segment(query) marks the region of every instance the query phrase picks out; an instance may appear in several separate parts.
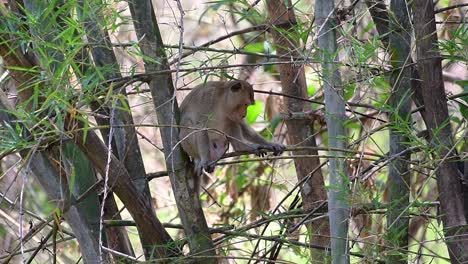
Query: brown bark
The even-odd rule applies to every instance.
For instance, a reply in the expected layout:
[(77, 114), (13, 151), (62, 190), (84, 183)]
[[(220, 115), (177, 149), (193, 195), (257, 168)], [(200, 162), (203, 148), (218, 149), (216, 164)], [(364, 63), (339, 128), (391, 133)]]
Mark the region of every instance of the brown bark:
[(407, 67), (407, 62), (411, 56), (411, 29), (410, 14), (408, 10), (406, 0), (392, 0), (390, 3), (390, 10), (391, 14), (389, 22), (388, 49), (391, 57), (390, 60), (393, 70), (390, 76), (390, 84), (392, 88), (391, 94), (389, 97), (389, 104), (392, 109), (388, 114), (390, 123), (389, 132), (389, 157), (399, 157), (390, 161), (388, 167), (387, 190), (389, 197), (389, 203), (386, 214), (387, 222), (387, 238), (386, 243), (397, 250), (390, 250), (387, 254), (387, 261), (396, 264), (400, 263), (405, 264), (408, 262), (408, 254), (400, 250), (408, 247), (408, 229), (409, 223), (408, 210), (410, 199), (410, 193), (409, 189), (411, 172), (410, 167), (411, 156), (409, 152), (404, 153), (408, 146), (409, 139), (406, 131), (402, 132), (401, 127), (411, 127), (411, 105), (410, 96), (412, 92), (411, 81), (411, 69)]
[[(320, 164), (319, 157), (315, 158), (306, 158), (294, 159), (298, 181), (302, 181), (307, 178), (301, 187), (301, 194), (304, 210), (309, 211), (319, 206), (322, 202), (327, 200), (327, 195), (324, 189), (324, 183), (322, 173), (320, 169), (310, 175)], [(302, 98), (307, 98), (307, 86), (303, 67), (299, 65), (289, 64), (278, 65), (283, 93)], [(279, 24), (283, 25), (282, 30), (292, 31), (296, 20), (290, 1), (276, 0), (271, 0), (267, 2), (271, 25)], [(316, 147), (316, 142), (313, 136), (313, 125), (309, 121), (299, 120), (287, 120), (286, 124), (288, 132), (288, 140), (289, 144), (299, 144), (303, 146), (309, 146)], [(307, 226), (311, 236), (311, 243), (319, 246), (328, 247), (329, 243), (329, 226), (327, 218), (312, 222)], [(290, 54), (284, 58), (298, 55), (297, 50), (299, 46), (296, 40), (290, 38), (280, 33), (280, 31), (272, 30), (273, 37), (275, 42), (278, 56)], [(308, 110), (308, 103), (300, 100), (285, 97), (284, 100), (288, 111), (293, 112), (302, 112)], [(302, 151), (294, 151), (293, 155), (318, 155), (317, 150), (304, 150)], [(324, 256), (324, 252), (320, 250), (312, 249), (312, 257), (318, 261)]]
[[(152, 96), (159, 124), (170, 125), (160, 128), (167, 168), (179, 212), (191, 253), (198, 256), (206, 256), (206, 258), (197, 259), (198, 263), (216, 263), (214, 246), (201, 205), (198, 194), (193, 183), (194, 178), (192, 165), (189, 161), (187, 155), (183, 152), (179, 143), (179, 132), (175, 125), (179, 122), (179, 109), (174, 94), (174, 88), (170, 74), (152, 75), (148, 83)], [(143, 55), (152, 60), (144, 59), (146, 73), (150, 73), (169, 69), (168, 63), (158, 25), (151, 1), (141, 0), (129, 0), (128, 4), (132, 16), (137, 37), (140, 41), (139, 46)]]
[(441, 159), (436, 168), (437, 183), (443, 223), (445, 228), (445, 237), (452, 263), (459, 263), (468, 261), (468, 243), (466, 227), (467, 222), (464, 213), (464, 200), (461, 181), (461, 175), (457, 167), (451, 130), (441, 67), (441, 58), (437, 50), (437, 40), (433, 1), (419, 0), (414, 0), (414, 27), (416, 39), (416, 48), (418, 68), (421, 82), (422, 94), (426, 112), (426, 124), (429, 131), (430, 145), (435, 160)]
[[(146, 201), (141, 195), (124, 166), (112, 155), (111, 163), (109, 166), (109, 174), (110, 186), (115, 185), (115, 191), (129, 211), (136, 223), (140, 233), (148, 234), (145, 239), (141, 241), (145, 250), (149, 251), (148, 255), (163, 257), (178, 255), (181, 252), (176, 248), (169, 248), (168, 244), (174, 245), (173, 241), (157, 218), (152, 207), (151, 201)], [(31, 85), (37, 77), (33, 69), (37, 67), (34, 63), (27, 59), (24, 54), (17, 49), (13, 48), (14, 44), (7, 35), (1, 34), (0, 54), (8, 66), (13, 66), (16, 68), (22, 67), (25, 71), (11, 71), (12, 77), (19, 83), (25, 82)], [(106, 175), (107, 153), (107, 148), (94, 132), (88, 130), (86, 139), (86, 142), (83, 137), (83, 131), (75, 132), (75, 142), (87, 156), (101, 175)], [(28, 86), (23, 89), (21, 98), (22, 102), (27, 102), (33, 94), (33, 86)], [(54, 192), (56, 188), (47, 186), (57, 181), (42, 181), (41, 184), (47, 189), (49, 196)], [(32, 157), (34, 158), (45, 157), (42, 152)], [(85, 243), (84, 248), (90, 245)], [(57, 195), (52, 195), (53, 200)], [(88, 252), (81, 252), (85, 255)], [(42, 164), (40, 162), (32, 164)], [(60, 160), (56, 158), (54, 160)]]
[[(36, 179), (44, 189), (48, 196), (63, 213), (65, 219), (71, 227), (77, 239), (80, 244), (83, 260), (88, 263), (100, 262), (101, 258), (98, 251), (99, 245), (95, 234), (91, 230), (92, 228), (80, 204), (70, 203), (70, 198), (73, 194), (69, 194), (69, 188), (66, 175), (61, 163), (56, 162), (60, 160), (54, 152), (57, 147), (52, 147), (44, 151), (38, 151), (31, 154), (28, 149), (20, 151), (20, 154), (27, 162)], [(18, 95), (22, 103), (29, 102), (33, 93), (32, 83), (34, 83), (37, 76), (34, 70), (35, 64), (16, 48), (11, 48), (12, 42), (8, 35), (4, 34), (0, 34), (0, 55), (3, 59), (6, 67), (23, 68), (23, 70), (10, 70), (10, 74), (20, 88)], [(5, 94), (0, 90), (0, 123), (4, 123), (15, 127), (16, 117), (11, 114), (14, 110), (10, 105)], [(28, 128), (24, 126), (23, 121), (16, 124), (22, 127), (22, 136), (25, 138), (31, 138)], [(15, 255), (11, 254), (9, 258), (5, 259), (5, 264)], [(102, 258), (107, 259), (107, 254), (103, 254)], [(31, 108), (32, 104), (28, 103), (27, 108)]]
[[(152, 199), (147, 180), (144, 166), (135, 130), (132, 114), (130, 111), (122, 110), (123, 105), (129, 105), (127, 99), (126, 86), (113, 89), (114, 95), (120, 95), (120, 99), (115, 101), (116, 106), (112, 109), (108, 104), (103, 105), (97, 101), (91, 102), (90, 106), (93, 112), (97, 113), (108, 118), (95, 117), (96, 121), (100, 127), (101, 134), (106, 145), (109, 145), (109, 137), (110, 127), (113, 126), (113, 133), (111, 142), (112, 148), (116, 155), (125, 167), (142, 196), (147, 199), (147, 203), (151, 203)], [(99, 26), (105, 23), (102, 21), (103, 11), (94, 1), (80, 1), (80, 6), (83, 10), (79, 14), (86, 31), (88, 41), (94, 43), (99, 43), (102, 45), (96, 45), (91, 48), (92, 59), (83, 55), (78, 60), (82, 65), (84, 74), (89, 67), (98, 67), (104, 69), (112, 66), (112, 70), (103, 70), (103, 81), (108, 80), (117, 79), (122, 77), (120, 72), (119, 65), (111, 45), (110, 37), (107, 31), (104, 30)], [(113, 228), (106, 231), (109, 243), (109, 247), (125, 254), (135, 256), (127, 232), (124, 228)], [(120, 214), (112, 194), (110, 192), (105, 202), (105, 219), (121, 219)], [(103, 93), (111, 88), (102, 85), (100, 88)], [(139, 233), (143, 240), (147, 240), (145, 237), (150, 234)], [(87, 49), (82, 52), (87, 54)]]
[[(106, 233), (107, 243), (110, 248), (127, 255), (131, 256), (135, 256), (132, 245), (125, 227), (106, 227)], [(116, 202), (112, 191), (107, 196), (105, 201), (101, 201), (101, 203), (104, 203), (104, 213), (103, 218), (106, 220), (122, 220), (119, 209)], [(114, 256), (118, 259), (124, 263), (125, 258), (121, 258)]]
[[(5, 67), (9, 70), (11, 75), (17, 85), (18, 96), (21, 102), (26, 102), (30, 99), (33, 94), (33, 87), (27, 87), (27, 85), (31, 85), (37, 77), (38, 72), (34, 72), (36, 68), (34, 63), (29, 56), (25, 55), (19, 56), (15, 54), (22, 54), (22, 52), (14, 45), (6, 34), (2, 34), (0, 37), (0, 56), (3, 58)], [(9, 66), (14, 66), (14, 68), (10, 68)], [(22, 68), (23, 70), (19, 70)]]
[[(115, 156), (111, 154), (111, 159), (108, 168), (109, 185), (122, 201), (135, 221), (139, 233), (144, 233), (148, 235), (139, 237), (146, 255), (150, 256), (165, 257), (178, 255), (180, 252), (178, 248), (170, 248), (175, 244), (155, 214), (151, 203), (146, 199), (142, 193), (138, 192), (137, 186), (133, 182), (125, 167)], [(75, 124), (78, 130), (70, 129), (74, 134), (74, 141), (91, 161), (97, 171), (102, 175), (106, 175), (107, 158), (108, 152), (107, 148), (94, 132), (88, 130), (85, 141), (83, 137), (82, 124)], [(68, 128), (72, 128), (71, 123)]]
[[(387, 7), (384, 0), (365, 0), (373, 20), (376, 25), (377, 31), (381, 38), (380, 38), (385, 48), (389, 46), (389, 33), (390, 35), (389, 25), (390, 17), (389, 19)], [(423, 106), (422, 93), (419, 81), (419, 74), (417, 70), (414, 66), (408, 66), (414, 63), (412, 58), (409, 58), (408, 62), (406, 66), (411, 68), (411, 79), (412, 99), (418, 107)], [(420, 112), (424, 120), (425, 117), (425, 111), (423, 107)]]

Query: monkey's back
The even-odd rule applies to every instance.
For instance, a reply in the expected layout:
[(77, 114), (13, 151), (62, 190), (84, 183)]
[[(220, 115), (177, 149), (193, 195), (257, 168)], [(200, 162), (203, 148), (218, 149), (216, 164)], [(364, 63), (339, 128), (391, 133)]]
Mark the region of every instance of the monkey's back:
[[(201, 129), (208, 128), (222, 130), (222, 128), (216, 126), (216, 121), (215, 113), (219, 107), (220, 97), (223, 93), (223, 89), (222, 82), (207, 82), (207, 83), (197, 86), (185, 97), (180, 106), (181, 117), (180, 122), (181, 127), (179, 136), (180, 136), (182, 146), (187, 153), (192, 157), (199, 158), (199, 142), (201, 134), (198, 133), (195, 128)], [(220, 136), (218, 134), (208, 133), (211, 139), (215, 139)], [(218, 141), (222, 141), (220, 138)]]
[(219, 103), (223, 93), (224, 88), (222, 84), (225, 82), (211, 81), (197, 86), (185, 97), (180, 106), (181, 116), (181, 126), (194, 126), (200, 128), (214, 128), (209, 126), (210, 120), (211, 119), (215, 118), (214, 114), (219, 107)]

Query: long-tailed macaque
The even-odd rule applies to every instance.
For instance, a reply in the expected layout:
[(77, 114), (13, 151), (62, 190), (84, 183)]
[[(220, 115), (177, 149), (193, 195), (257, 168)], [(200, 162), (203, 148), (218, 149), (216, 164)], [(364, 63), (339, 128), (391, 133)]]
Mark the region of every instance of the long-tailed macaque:
[[(244, 119), (246, 115), (248, 106), (254, 104), (254, 95), (252, 86), (246, 81), (214, 81), (207, 82), (194, 88), (185, 98), (180, 107), (181, 112), (180, 131), (180, 138), (183, 149), (190, 155), (194, 162), (196, 176), (200, 176), (204, 170), (211, 173), (214, 169), (215, 162), (221, 158), (228, 148), (230, 143), (233, 147), (235, 151), (253, 151), (256, 155), (261, 156), (265, 155), (268, 150), (272, 151), (274, 155), (280, 155), (285, 149), (284, 145), (269, 142), (247, 125)], [(199, 179), (195, 179), (195, 184), (198, 185)]]

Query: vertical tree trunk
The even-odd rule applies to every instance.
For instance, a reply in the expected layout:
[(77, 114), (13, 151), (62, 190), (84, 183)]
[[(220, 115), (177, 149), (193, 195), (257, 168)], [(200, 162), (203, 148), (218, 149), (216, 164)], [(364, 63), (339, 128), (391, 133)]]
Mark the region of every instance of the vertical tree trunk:
[[(110, 127), (113, 126), (112, 144), (112, 148), (116, 155), (123, 163), (141, 195), (146, 198), (148, 205), (152, 204), (152, 198), (146, 178), (146, 174), (138, 142), (131, 112), (122, 110), (122, 103), (128, 105), (126, 93), (126, 87), (119, 87), (113, 90), (114, 94), (121, 94), (119, 100), (115, 100), (115, 106), (102, 105), (97, 102), (91, 102), (91, 109), (95, 112), (111, 118), (105, 118), (95, 117), (98, 124), (102, 127), (100, 131), (104, 141), (108, 145)], [(78, 12), (80, 18), (85, 28), (88, 41), (92, 43), (101, 43), (94, 46), (90, 49), (95, 67), (99, 67), (103, 77), (102, 81), (121, 78), (120, 69), (118, 63), (111, 45), (108, 33), (102, 29), (103, 22), (102, 13), (102, 1), (83, 1), (79, 1), (80, 9)], [(111, 230), (106, 230), (110, 241), (109, 246), (113, 249), (128, 255), (134, 255), (132, 247), (125, 228), (120, 227), (116, 227)], [(102, 201), (105, 207), (104, 219), (121, 219), (112, 191), (107, 196), (106, 200)], [(85, 69), (90, 65), (84, 61), (92, 61), (84, 56), (81, 59)], [(143, 241), (148, 240), (144, 237), (151, 234), (139, 233)], [(109, 87), (101, 86), (102, 92), (105, 93)], [(112, 110), (116, 114), (111, 114)]]
[[(216, 258), (208, 258), (216, 255), (213, 242), (202, 209), (198, 194), (189, 183), (193, 179), (192, 170), (187, 155), (182, 151), (179, 142), (178, 130), (175, 126), (179, 121), (179, 110), (174, 94), (174, 89), (170, 73), (162, 75), (153, 75), (149, 81), (149, 85), (157, 113), (158, 123), (171, 126), (160, 128), (167, 168), (181, 219), (189, 245), (192, 254), (207, 256), (207, 259), (200, 258), (198, 263), (216, 263)], [(148, 73), (169, 69), (160, 33), (154, 11), (151, 1), (141, 0), (132, 0), (128, 2), (134, 23), (136, 34), (140, 42), (140, 47), (142, 54), (152, 60), (144, 59), (145, 65), (145, 71)]]
[[(338, 25), (334, 11), (334, 1), (326, 0), (316, 0), (315, 12), (315, 16), (318, 33), (318, 45), (321, 53), (323, 86), (325, 95), (325, 106), (327, 126), (329, 142), (329, 147), (337, 149), (346, 149), (346, 134), (344, 123), (346, 119), (345, 110), (345, 105), (343, 97), (343, 88), (341, 82), (341, 76), (338, 69), (339, 61), (337, 53), (336, 33), (334, 27)], [(337, 157), (346, 155), (341, 151), (330, 151), (331, 156), (337, 156), (329, 159), (330, 183), (330, 190), (328, 196), (328, 207), (330, 223), (331, 247), (332, 263), (349, 263), (349, 253), (347, 236), (348, 230), (348, 219), (349, 213), (348, 196), (349, 180), (347, 176), (345, 162), (343, 158)]]
[[(388, 13), (387, 7), (384, 0), (365, 0), (373, 20), (376, 25), (377, 31), (380, 36), (380, 39), (385, 47), (389, 47), (389, 38), (390, 32), (389, 28), (390, 20)], [(411, 68), (411, 87), (412, 95), (411, 97), (414, 103), (419, 107), (423, 105), (422, 94), (420, 85), (419, 80), (419, 74), (415, 66), (409, 66), (414, 64), (413, 59), (409, 57), (405, 68)], [(425, 117), (424, 108), (421, 108), (420, 112), (425, 122), (426, 122)]]
[[(134, 219), (140, 233), (147, 234), (142, 242), (143, 246), (151, 253), (146, 255), (165, 257), (181, 254), (176, 248), (172, 251), (170, 247), (174, 245), (173, 241), (155, 215), (151, 205), (146, 202), (129, 176), (127, 171), (115, 157), (111, 155), (112, 159), (109, 165), (109, 182), (121, 199)], [(33, 94), (32, 89), (44, 89), (44, 82), (37, 82), (39, 80), (37, 68), (32, 59), (28, 58), (15, 46), (15, 42), (11, 40), (7, 34), (0, 34), (0, 54), (8, 66), (32, 70), (26, 74), (22, 71), (10, 71), (19, 85), (30, 89), (21, 89), (20, 97), (24, 102), (33, 101), (31, 97)], [(82, 212), (80, 207), (72, 204), (69, 213), (67, 207), (63, 208), (65, 217), (72, 227), (79, 240), (83, 255), (87, 257), (99, 256), (99, 246), (96, 234), (86, 231), (94, 228), (86, 226), (89, 219), (89, 214)], [(67, 184), (66, 178), (59, 180), (63, 172), (56, 162), (52, 163), (47, 159), (60, 160), (47, 151), (47, 155), (33, 156), (34, 162), (30, 162), (36, 166), (33, 170), (41, 172), (38, 176), (41, 184), (46, 190), (51, 199), (62, 199), (55, 193), (61, 184)], [(93, 131), (88, 131), (85, 141), (82, 131), (71, 131), (76, 133), (74, 138), (76, 143), (91, 162), (96, 170), (102, 175), (106, 175), (107, 149), (102, 142)], [(56, 174), (60, 175), (54, 180), (46, 180), (41, 177), (48, 174), (44, 172), (51, 166), (47, 163), (56, 164)], [(43, 71), (50, 74), (56, 66), (47, 64)], [(52, 61), (59, 61), (56, 56), (60, 56), (60, 53), (52, 52), (48, 56), (54, 56)], [(100, 261), (94, 258), (88, 263), (96, 263)], [(90, 235), (94, 235), (93, 240), (87, 239)], [(83, 124), (77, 121), (78, 126), (82, 128)], [(50, 31), (48, 36), (55, 36)], [(99, 211), (95, 214), (99, 219)], [(73, 127), (66, 124), (65, 128)], [(32, 5), (41, 3), (35, 1)], [(55, 152), (60, 154), (60, 149)], [(37, 30), (34, 34), (40, 34)], [(36, 81), (37, 87), (33, 85)], [(68, 190), (67, 186), (63, 187)]]
[[(381, 40), (384, 46), (388, 47), (391, 54), (391, 62), (394, 69), (390, 80), (392, 88), (390, 102), (393, 112), (389, 114), (392, 125), (390, 129), (390, 156), (393, 157), (404, 151), (408, 147), (404, 143), (410, 140), (403, 133), (410, 133), (406, 130), (411, 126), (410, 102), (409, 98), (413, 98), (416, 105), (422, 105), (420, 86), (412, 80), (418, 79), (416, 70), (410, 66), (413, 62), (410, 51), (411, 35), (411, 26), (406, 1), (392, 1), (391, 8), (392, 16), (388, 15), (387, 8), (383, 0), (365, 0), (376, 26), (378, 33), (382, 36)], [(390, 246), (397, 248), (405, 248), (408, 244), (408, 231), (409, 221), (406, 211), (409, 203), (410, 167), (408, 161), (411, 157), (410, 153), (404, 153), (390, 162), (388, 185), (390, 203), (387, 213), (387, 226), (389, 230), (388, 242)], [(389, 263), (407, 263), (407, 254), (395, 252), (390, 252)], [(424, 111), (420, 113), (424, 116)]]
[[(70, 194), (66, 176), (55, 166), (56, 162), (51, 162), (51, 160), (56, 161), (51, 154), (45, 151), (39, 151), (30, 156), (29, 151), (22, 151), (20, 154), (28, 165), (27, 171), (30, 169), (39, 183), (44, 189), (47, 194), (49, 199), (56, 202), (56, 206), (63, 212), (63, 216), (72, 229), (80, 246), (84, 263), (98, 263), (102, 260), (99, 252), (98, 233), (96, 232), (95, 223), (90, 223), (90, 220), (96, 220), (96, 215), (99, 219), (99, 212), (91, 211), (89, 207), (89, 203), (84, 204), (76, 204), (69, 201), (77, 198), (74, 194)], [(24, 135), (28, 136), (27, 128), (22, 126), (23, 122), (17, 122), (16, 118), (9, 112), (14, 112), (8, 101), (8, 97), (0, 89), (0, 122), (2, 125), (7, 124), (13, 127), (18, 126), (22, 127)], [(13, 53), (8, 53), (9, 49), (3, 50), (10, 55), (3, 53), (1, 55), (4, 59), (16, 55)], [(97, 198), (97, 195), (90, 195), (87, 200)], [(8, 263), (13, 255), (11, 257), (3, 260), (4, 263)], [(1, 41), (6, 40), (0, 36)], [(11, 62), (11, 60), (5, 60)], [(13, 66), (11, 64), (6, 65)]]
[[(327, 199), (326, 193), (324, 189), (324, 182), (321, 170), (316, 170), (320, 165), (320, 161), (318, 157), (316, 158), (306, 158), (294, 159), (295, 168), (298, 180), (304, 182), (301, 188), (301, 195), (304, 210), (309, 211), (313, 210), (318, 207), (321, 203)], [(282, 64), (278, 65), (283, 93), (302, 98), (307, 98), (307, 86), (303, 66), (291, 64)], [(273, 25), (279, 24), (287, 26), (282, 26), (282, 30), (293, 31), (293, 26), (296, 22), (295, 15), (290, 1), (276, 0), (268, 0), (267, 4), (270, 20)], [(286, 120), (289, 144), (300, 144), (304, 146), (316, 146), (316, 142), (313, 136), (313, 125), (309, 121), (299, 120)], [(327, 219), (320, 219), (322, 220), (313, 221), (307, 226), (311, 237), (310, 241), (312, 244), (324, 247), (328, 247), (329, 243), (329, 225)], [(293, 56), (297, 56), (298, 40), (281, 33), (281, 31), (272, 31), (277, 50), (277, 55), (281, 56), (285, 55), (286, 60)], [(309, 103), (299, 100), (286, 97), (284, 99), (288, 111), (293, 112), (301, 112), (309, 109)], [(312, 257), (316, 261), (321, 262), (325, 260), (326, 253), (323, 250), (311, 249)], [(295, 151), (293, 155), (313, 155), (318, 156), (317, 150), (304, 150), (302, 151)], [(313, 174), (310, 173), (315, 170)]]
[(454, 154), (454, 149), (444, 86), (442, 76), (441, 59), (437, 47), (437, 37), (433, 2), (424, 0), (414, 0), (414, 25), (416, 41), (416, 50), (418, 67), (422, 88), (422, 93), (425, 107), (427, 124), (430, 140), (430, 147), (433, 152), (434, 160), (440, 160), (436, 165), (436, 171), (437, 183), (445, 236), (452, 263), (468, 262), (468, 233), (466, 229), (467, 221), (464, 214), (464, 199), (462, 191), (461, 177)]
[[(409, 152), (402, 154), (407, 148), (409, 140), (406, 133), (410, 133), (411, 121), (410, 97), (411, 95), (411, 68), (406, 66), (411, 60), (410, 46), (411, 42), (411, 27), (406, 0), (392, 0), (390, 6), (389, 27), (390, 31), (389, 38), (389, 49), (393, 71), (390, 80), (392, 89), (389, 102), (390, 102), (391, 110), (389, 117), (391, 123), (390, 130), (390, 157), (396, 157), (390, 162), (388, 176), (389, 206), (387, 209), (387, 224), (388, 232), (387, 241), (391, 247), (398, 249), (406, 249), (408, 245), (408, 230), (409, 220), (408, 216), (409, 194), (409, 185), (410, 167), (408, 162), (411, 156)], [(407, 263), (407, 254), (403, 252), (390, 251), (388, 263)]]
[[(85, 262), (92, 263), (107, 259), (107, 254), (100, 255), (98, 239), (99, 235), (99, 227), (95, 224), (99, 221), (98, 198), (96, 192), (90, 194), (80, 203), (74, 203), (75, 199), (95, 182), (95, 174), (90, 168), (90, 164), (83, 154), (73, 143), (67, 142), (64, 146), (63, 152), (57, 146), (53, 146), (44, 151), (39, 151), (32, 153), (23, 150), (20, 154), (28, 165), (35, 176), (38, 181), (45, 190), (49, 198), (54, 201), (58, 201), (57, 206), (63, 213), (64, 218), (71, 227), (81, 246), (82, 255)], [(6, 33), (0, 35), (0, 55), (4, 61), (6, 66), (28, 69), (32, 69), (36, 66), (31, 58), (26, 56), (15, 47), (16, 43), (10, 39)], [(29, 101), (33, 94), (32, 84), (38, 77), (33, 69), (30, 73), (25, 74), (20, 71), (10, 71), (16, 82), (17, 88), (22, 87), (20, 99), (22, 103)], [(71, 195), (69, 189), (67, 176), (72, 176), (63, 169), (72, 165), (77, 169), (76, 177), (81, 180), (74, 185)], [(26, 1), (28, 11), (31, 15), (41, 13), (46, 8), (48, 4)], [(0, 110), (11, 110), (5, 95), (1, 91), (0, 96)], [(0, 119), (14, 127), (16, 121), (14, 116), (5, 114)], [(50, 17), (44, 17), (37, 14), (38, 23), (58, 23)], [(59, 61), (63, 57), (61, 53), (48, 49), (48, 56)], [(30, 33), (39, 38), (52, 42), (44, 33), (35, 31)], [(58, 66), (56, 62), (50, 65), (52, 72)], [(24, 127), (24, 136), (28, 136), (28, 128)], [(35, 110), (30, 103), (29, 110)], [(55, 27), (51, 27), (55, 30), (60, 31)], [(0, 8), (4, 8), (2, 3)], [(21, 122), (17, 124), (22, 126)]]

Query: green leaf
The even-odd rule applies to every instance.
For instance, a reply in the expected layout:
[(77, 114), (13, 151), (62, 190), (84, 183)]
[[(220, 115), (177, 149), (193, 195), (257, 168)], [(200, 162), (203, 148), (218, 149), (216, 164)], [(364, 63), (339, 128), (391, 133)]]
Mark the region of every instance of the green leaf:
[(248, 181), (248, 180), (247, 176), (243, 173), (241, 174), (240, 175), (236, 177), (236, 183), (239, 189), (243, 188)]
[(4, 225), (0, 225), (0, 237), (4, 237), (7, 233), (4, 227), (2, 226)]
[(317, 90), (315, 86), (313, 85), (309, 85), (308, 87), (307, 85), (307, 90), (308, 96), (312, 96), (315, 95), (315, 94)]
[(345, 87), (345, 92), (344, 97), (345, 101), (349, 100), (353, 96), (356, 89), (356, 84), (350, 84)]
[(256, 43), (251, 43), (245, 46), (244, 50), (249, 52), (262, 53), (264, 52), (264, 43), (262, 42), (254, 42)]
[(442, 0), (438, 2), (440, 3), (439, 4), (443, 7), (448, 7), (450, 4), (450, 0)]
[(375, 23), (372, 21), (368, 23), (367, 26), (364, 26), (363, 31), (363, 33), (361, 34), (367, 33), (372, 30), (375, 26)]
[(387, 91), (391, 90), (391, 86), (386, 78), (381, 76), (378, 76), (369, 81), (371, 82), (373, 86), (379, 90)]
[[(464, 89), (465, 92), (468, 91), (468, 80), (459, 80), (455, 81), (455, 84), (459, 85), (465, 88)], [(466, 98), (467, 96), (462, 97), (466, 99), (463, 99), (466, 101), (468, 98)]]
[(71, 195), (74, 193), (75, 183), (76, 177), (75, 168), (72, 163), (70, 170), (70, 174), (69, 187), (70, 196)]
[[(467, 118), (468, 116), (468, 106), (467, 108), (468, 100), (468, 96), (466, 95), (464, 96), (462, 96), (461, 99), (465, 101), (467, 104), (460, 103), (459, 106), (460, 106), (460, 110), (463, 116), (463, 117)], [(468, 92), (468, 81), (464, 80), (459, 80), (461, 81), (456, 81), (455, 83), (463, 87), (464, 91), (464, 92)]]
[(252, 105), (250, 105), (247, 109), (247, 113), (246, 120), (248, 124), (253, 124), (261, 113), (263, 112), (264, 107), (264, 103), (259, 101), (257, 101)]

